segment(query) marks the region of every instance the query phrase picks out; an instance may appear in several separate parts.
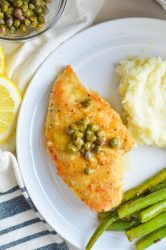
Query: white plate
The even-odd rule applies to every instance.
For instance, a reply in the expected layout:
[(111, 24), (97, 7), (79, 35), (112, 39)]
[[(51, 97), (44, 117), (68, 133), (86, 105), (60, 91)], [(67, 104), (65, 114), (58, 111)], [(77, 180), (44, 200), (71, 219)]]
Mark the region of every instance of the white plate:
[[(160, 20), (140, 18), (129, 18), (104, 23), (90, 28), (80, 33), (63, 44), (49, 56), (40, 68), (33, 79), (27, 91), (20, 111), (17, 130), (17, 154), (24, 182), (35, 205), (39, 211), (49, 224), (61, 235), (67, 240), (79, 249), (83, 249), (87, 241), (97, 225), (96, 214), (90, 211), (69, 189), (57, 175), (54, 167), (46, 151), (43, 139), (43, 129), (49, 94), (53, 83), (59, 71), (67, 64), (71, 64), (84, 85), (88, 88), (98, 91), (105, 99), (109, 100), (111, 105), (120, 113), (121, 109), (117, 90), (118, 84), (118, 80), (115, 70), (116, 65), (120, 60), (129, 56), (160, 56), (166, 59), (166, 22)], [(166, 154), (165, 150), (149, 147), (142, 146), (134, 150), (128, 155), (129, 161), (129, 166), (126, 172), (124, 182), (124, 189), (129, 188), (139, 183), (157, 171), (166, 166)], [(133, 244), (129, 244), (125, 236), (121, 233), (110, 233), (106, 232), (95, 245), (94, 250), (109, 250), (107, 249), (125, 250), (134, 249)], [(157, 245), (158, 250), (164, 250), (166, 241), (164, 240)], [(156, 245), (151, 248), (156, 249)]]

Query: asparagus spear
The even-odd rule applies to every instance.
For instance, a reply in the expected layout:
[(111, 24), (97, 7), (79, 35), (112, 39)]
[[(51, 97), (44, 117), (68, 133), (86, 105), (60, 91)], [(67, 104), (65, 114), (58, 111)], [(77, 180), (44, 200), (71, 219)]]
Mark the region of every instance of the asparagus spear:
[(158, 184), (166, 181), (166, 167), (159, 172), (158, 173), (151, 177), (141, 184), (125, 192), (123, 198), (122, 203), (123, 201), (123, 203), (132, 199), (142, 194), (151, 189)]
[(145, 197), (143, 197), (134, 201), (130, 201), (126, 203), (121, 205), (118, 210), (119, 217), (122, 218), (123, 218), (140, 210), (149, 206), (165, 199), (166, 199), (166, 188), (164, 188), (148, 195)]
[(115, 212), (113, 216), (111, 218), (107, 218), (103, 221), (100, 224), (97, 229), (96, 229), (94, 233), (90, 239), (85, 249), (86, 250), (90, 250), (92, 248), (96, 241), (107, 228), (114, 222), (119, 219), (117, 212)]
[(127, 237), (129, 241), (131, 241), (137, 238), (139, 238), (148, 234), (152, 232), (161, 227), (166, 226), (166, 212), (164, 212), (151, 220), (140, 225), (134, 228), (125, 231)]
[(103, 221), (106, 217), (112, 217), (114, 215), (114, 211), (109, 211), (105, 212), (101, 212), (97, 214), (98, 219), (99, 221)]
[(115, 222), (107, 228), (107, 231), (123, 231), (128, 229), (132, 229), (131, 228), (136, 226), (140, 224), (139, 220), (134, 220), (134, 219), (130, 221), (125, 221), (119, 220), (116, 222)]
[(154, 192), (160, 189), (165, 188), (166, 188), (166, 181), (161, 183), (160, 183), (157, 185), (149, 189), (150, 192)]
[[(98, 220), (101, 222), (102, 221), (107, 217), (111, 217), (115, 211), (117, 211), (119, 207), (118, 207), (114, 210), (107, 211), (105, 212), (101, 212), (97, 214)], [(134, 213), (124, 218), (122, 218), (122, 220), (127, 221), (131, 221), (131, 219), (138, 219), (138, 213)], [(140, 196), (133, 199), (132, 202), (138, 200), (142, 197), (144, 197), (146, 196), (142, 194), (141, 196), (140, 194)], [(121, 204), (123, 204), (122, 202)]]
[[(114, 216), (115, 211), (117, 211), (117, 209), (114, 211), (109, 211), (109, 213), (105, 212), (98, 213), (97, 218), (98, 216), (98, 221), (101, 222), (107, 218), (112, 218), (110, 217)], [(138, 220), (139, 216), (139, 212), (135, 213), (127, 217), (123, 218), (122, 217), (122, 221), (125, 221)]]
[(164, 200), (147, 208), (143, 210), (139, 213), (139, 217), (142, 224), (143, 223), (155, 217), (165, 211), (166, 211), (166, 200)]
[(139, 250), (143, 250), (155, 243), (159, 242), (161, 239), (166, 237), (166, 226), (164, 226), (153, 232), (140, 239), (140, 240), (136, 242), (136, 249)]

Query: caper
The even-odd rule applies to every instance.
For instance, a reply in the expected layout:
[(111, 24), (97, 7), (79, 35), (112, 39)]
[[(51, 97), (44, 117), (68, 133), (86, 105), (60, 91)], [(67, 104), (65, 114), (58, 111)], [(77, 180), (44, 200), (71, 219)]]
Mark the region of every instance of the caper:
[(15, 0), (14, 2), (14, 6), (17, 7), (21, 7), (23, 5), (23, 1), (21, 0)]
[(7, 13), (9, 5), (9, 3), (8, 2), (4, 2), (1, 7), (1, 9), (3, 13)]
[(37, 20), (36, 22), (32, 22), (31, 25), (33, 28), (36, 28), (38, 23), (37, 24)]
[(43, 16), (38, 16), (38, 22), (42, 24), (44, 24), (45, 21)]
[(14, 19), (10, 18), (6, 20), (6, 23), (8, 27), (11, 27), (13, 24), (13, 20)]
[(98, 130), (97, 132), (97, 136), (100, 137), (105, 137), (105, 131), (103, 130)]
[(24, 13), (25, 17), (32, 17), (33, 15), (33, 11), (29, 9)]
[(35, 5), (40, 6), (41, 4), (41, 0), (34, 0)]
[(21, 24), (19, 27), (20, 32), (24, 33), (27, 32), (27, 29), (25, 25)]
[(98, 138), (94, 135), (92, 139), (92, 142), (95, 142), (97, 139)]
[(118, 139), (119, 138), (116, 137), (112, 138), (109, 142), (109, 146), (112, 148), (114, 148), (118, 146)]
[(31, 22), (30, 20), (26, 18), (24, 21), (25, 26), (28, 27), (30, 26)]
[(81, 102), (81, 105), (84, 107), (89, 107), (91, 105), (92, 101), (90, 98), (87, 98)]
[(87, 117), (88, 118), (84, 118), (83, 121), (83, 122), (86, 127), (89, 123), (89, 118)]
[(89, 122), (89, 119), (87, 118), (85, 118), (77, 122), (77, 125), (78, 127), (82, 132), (85, 131), (86, 128)]
[(48, 7), (47, 6), (43, 6), (44, 8), (43, 7), (43, 12), (46, 16), (49, 12)]
[(73, 138), (75, 139), (78, 138), (83, 138), (84, 134), (83, 133), (79, 131), (75, 131), (73, 134)]
[(0, 12), (0, 19), (3, 19), (4, 17), (4, 13), (2, 12)]
[(34, 8), (35, 10), (35, 5), (31, 3), (29, 5), (29, 9), (33, 10)]
[(6, 27), (4, 25), (0, 25), (0, 33), (2, 34), (6, 32)]
[(74, 141), (75, 146), (79, 149), (81, 149), (81, 148), (84, 143), (84, 141), (80, 138), (78, 138), (75, 140)]
[(67, 149), (69, 153), (76, 153), (78, 150), (76, 146), (72, 144), (68, 144)]
[(36, 28), (39, 29), (43, 29), (44, 25), (43, 23), (37, 23), (37, 24)]
[(22, 20), (22, 16), (23, 14), (21, 9), (20, 8), (16, 8), (14, 11), (14, 16), (20, 20)]
[(94, 171), (94, 170), (89, 168), (85, 168), (84, 171), (85, 174), (87, 175), (91, 175)]
[(86, 137), (86, 141), (90, 142), (94, 142), (97, 138), (94, 134), (94, 133), (90, 134), (87, 134)]
[(75, 131), (79, 130), (78, 129), (78, 126), (74, 123), (69, 126)]
[(94, 123), (88, 125), (88, 129), (95, 132), (99, 130), (99, 126), (96, 124), (92, 124)]
[(17, 28), (19, 27), (21, 23), (20, 22), (18, 19), (15, 19), (13, 23), (14, 27)]
[(94, 135), (94, 132), (90, 130), (87, 130), (86, 133), (86, 135)]
[(84, 149), (86, 150), (90, 150), (91, 148), (91, 143), (90, 142), (86, 142), (84, 145)]
[(79, 130), (82, 132), (84, 132), (86, 128), (85, 127), (83, 124), (82, 125), (78, 125)]
[(38, 14), (41, 14), (43, 11), (42, 7), (39, 7), (37, 6), (34, 11)]
[(0, 24), (5, 24), (5, 23), (4, 19), (0, 19)]
[(83, 155), (85, 152), (84, 146), (83, 146), (80, 151)]
[(16, 27), (12, 26), (9, 28), (9, 32), (12, 34), (14, 34), (16, 29), (14, 28)]
[(84, 154), (84, 158), (86, 159), (90, 159), (92, 157), (92, 153), (90, 151), (86, 151)]
[(11, 14), (7, 12), (5, 15), (5, 16), (7, 19), (11, 18)]
[(31, 22), (37, 22), (37, 17), (35, 16), (31, 16), (33, 17), (30, 17)]
[(9, 6), (7, 13), (5, 13), (6, 18), (11, 18), (12, 17), (14, 8), (10, 7)]
[(97, 137), (95, 135), (93, 131), (87, 131), (86, 134), (86, 141), (92, 142), (96, 141)]
[(11, 5), (8, 9), (8, 11), (11, 15), (13, 13), (14, 9), (13, 5), (12, 7)]
[(103, 147), (101, 146), (96, 146), (94, 150), (97, 154), (98, 153), (103, 152)]
[(28, 5), (23, 5), (21, 9), (22, 9), (23, 12), (26, 12), (28, 9)]
[(46, 2), (44, 1), (41, 2), (41, 6), (43, 9), (46, 5)]
[(106, 141), (106, 138), (104, 137), (98, 137), (96, 141), (97, 146), (98, 145), (102, 145), (101, 146), (105, 145)]

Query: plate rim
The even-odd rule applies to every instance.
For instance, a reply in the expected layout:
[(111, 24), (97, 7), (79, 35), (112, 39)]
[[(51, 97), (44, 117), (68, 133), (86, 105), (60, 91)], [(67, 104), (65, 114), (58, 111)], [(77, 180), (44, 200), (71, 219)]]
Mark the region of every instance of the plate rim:
[[(71, 241), (70, 236), (68, 238), (66, 234), (64, 237), (63, 232), (62, 232), (58, 230), (58, 225), (56, 229), (55, 228), (52, 224), (50, 220), (49, 223), (46, 217), (48, 217), (44, 214), (43, 213), (42, 208), (37, 205), (33, 195), (29, 192), (25, 178), (26, 178), (23, 174), (23, 169), (20, 163), (22, 162), (22, 158), (20, 150), (21, 146), (21, 141), (19, 135), (19, 133), (21, 125), (21, 118), (25, 108), (24, 106), (27, 100), (28, 93), (29, 93), (33, 85), (38, 74), (40, 74), (41, 70), (43, 66), (50, 57), (57, 51), (63, 46), (74, 38), (74, 39), (79, 37), (81, 33), (82, 34), (85, 34), (92, 31), (93, 32), (92, 30), (98, 29), (102, 29), (102, 27), (109, 25), (115, 25), (119, 23), (122, 23), (125, 27), (127, 22), (140, 22), (140, 24), (144, 22), (148, 22), (151, 23), (155, 22), (158, 24), (162, 24), (166, 26), (166, 21), (161, 19), (154, 18), (138, 17), (129, 17), (125, 18), (121, 18), (108, 21), (97, 24), (90, 27), (78, 33), (67, 40), (56, 48), (49, 54), (38, 68), (35, 73), (29, 84), (23, 99), (18, 116), (17, 126), (16, 133), (16, 153), (18, 161), (21, 176), (24, 184), (26, 188), (29, 195), (37, 209), (42, 216), (53, 229), (66, 240), (70, 243), (75, 247), (79, 249), (81, 247)], [(166, 34), (162, 36), (166, 38)], [(58, 213), (57, 216), (59, 216)], [(152, 32), (153, 34), (153, 29)]]

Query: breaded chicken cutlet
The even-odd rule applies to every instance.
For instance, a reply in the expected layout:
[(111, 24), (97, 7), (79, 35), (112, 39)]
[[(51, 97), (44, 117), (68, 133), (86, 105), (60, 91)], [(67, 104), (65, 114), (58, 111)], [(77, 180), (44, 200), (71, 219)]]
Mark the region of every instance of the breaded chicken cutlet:
[(122, 198), (122, 188), (123, 172), (120, 165), (122, 155), (130, 150), (133, 144), (132, 139), (127, 129), (123, 124), (118, 113), (112, 109), (108, 103), (100, 97), (97, 93), (88, 91), (84, 87), (79, 80), (71, 67), (67, 66), (64, 71), (56, 80), (50, 95), (49, 103), (45, 127), (45, 139), (48, 151), (55, 165), (58, 174), (64, 181), (80, 198), (84, 202), (94, 211), (107, 211), (119, 205)]

